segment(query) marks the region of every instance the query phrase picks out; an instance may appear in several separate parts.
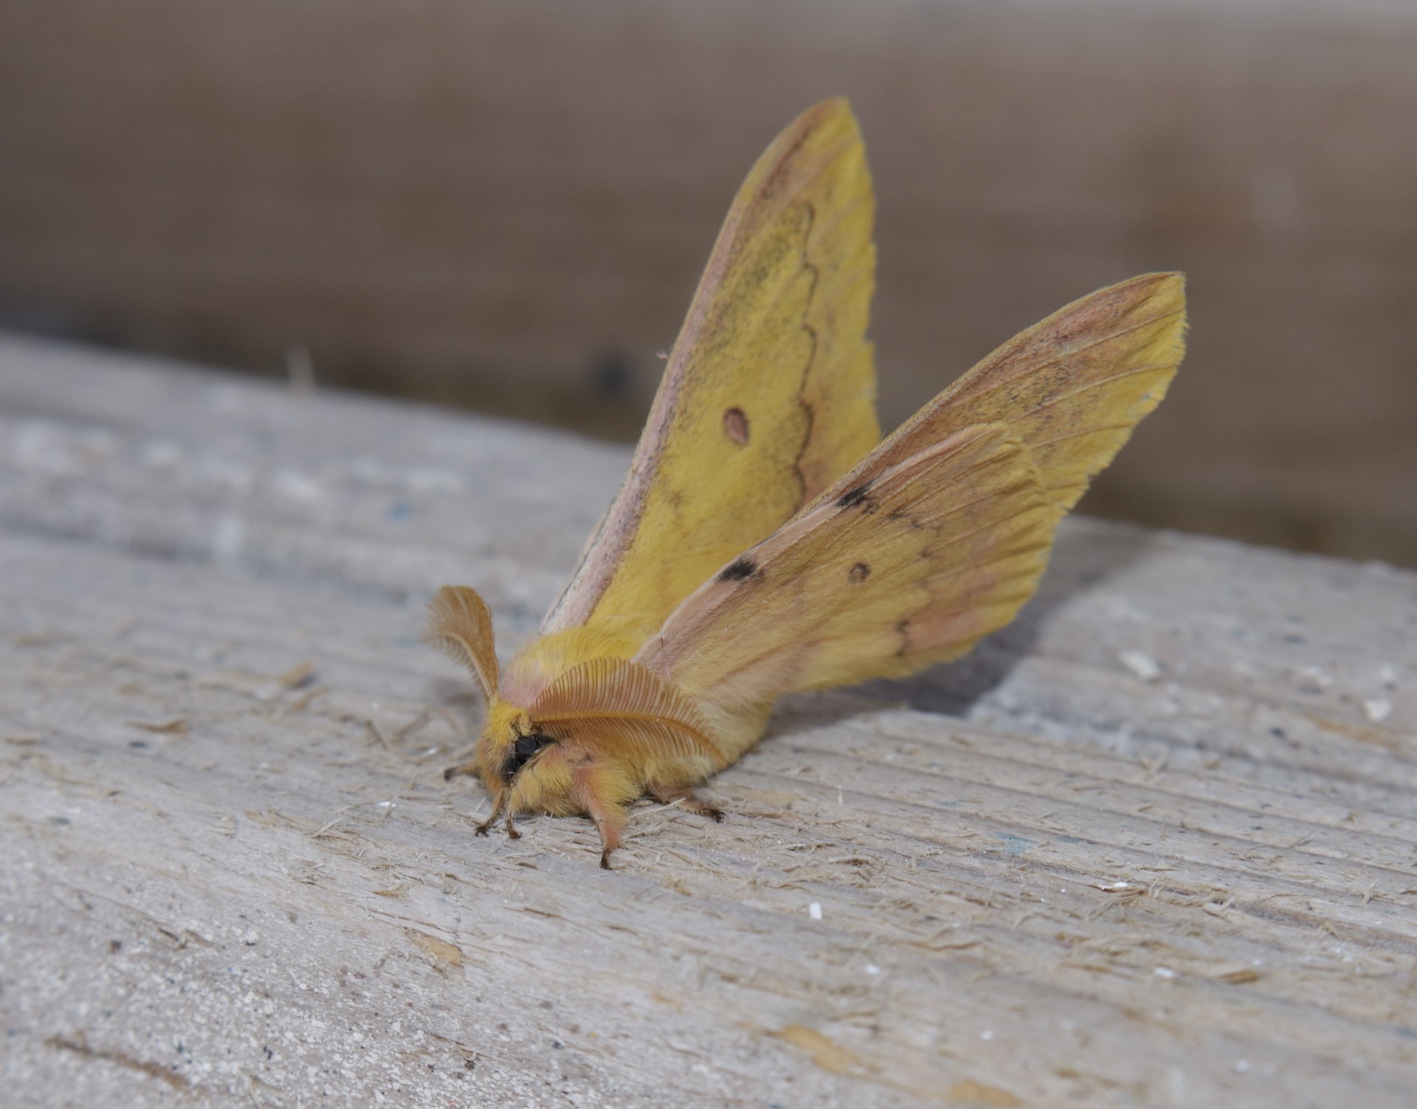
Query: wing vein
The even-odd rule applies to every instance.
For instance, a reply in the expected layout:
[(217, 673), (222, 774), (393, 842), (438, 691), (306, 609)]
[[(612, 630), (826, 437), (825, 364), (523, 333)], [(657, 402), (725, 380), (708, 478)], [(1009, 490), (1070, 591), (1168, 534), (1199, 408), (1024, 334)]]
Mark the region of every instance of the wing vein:
[(1100, 388), (1140, 375), (1171, 370), (1171, 365), (1164, 363), (1142, 365), (1117, 374), (1084, 383), (1070, 390), (1057, 394), (1037, 403), (1034, 407), (1035, 412)]
[(1049, 446), (1073, 439), (1077, 439), (1108, 432), (1122, 431), (1130, 432), (1134, 425), (1130, 423), (1098, 425), (1070, 432), (1047, 439), (1035, 441), (1029, 445), (1036, 448)]
[[(1120, 338), (1184, 314), (1184, 308), (1159, 313), (1120, 329), (1111, 330), (1088, 341), (1053, 354), (1041, 362), (1030, 364), (1025, 362), (1019, 365), (1013, 374), (998, 374), (994, 379), (971, 393), (972, 398), (982, 397), (1016, 381), (1021, 375), (1038, 373), (1045, 369), (1061, 366), (1067, 360), (1094, 347)], [(968, 375), (964, 375), (959, 381), (965, 381)], [(1164, 365), (1157, 368), (1170, 368)]]

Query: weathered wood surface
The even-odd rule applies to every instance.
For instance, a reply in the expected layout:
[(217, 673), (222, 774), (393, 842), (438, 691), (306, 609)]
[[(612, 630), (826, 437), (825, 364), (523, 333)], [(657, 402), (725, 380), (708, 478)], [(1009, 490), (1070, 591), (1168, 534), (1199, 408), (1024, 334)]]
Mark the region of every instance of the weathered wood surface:
[(1077, 520), (1066, 527), (1043, 595), (972, 659), (905, 682), (792, 701), (765, 743), (708, 787), (731, 815), (718, 827), (672, 808), (641, 807), (614, 872), (601, 872), (587, 821), (527, 819), (520, 842), (473, 837), (481, 792), (438, 774), (475, 731), (478, 709), (467, 681), (416, 639), (423, 602), (445, 580), (475, 583), (493, 604), (507, 647), (531, 630), (620, 474), (627, 452), (530, 429), (348, 397), (310, 395), (13, 339), (0, 342), (0, 1011), (7, 1105), (1147, 1104), (1152, 1106), (1410, 1104), (1417, 1081), (1417, 575)]

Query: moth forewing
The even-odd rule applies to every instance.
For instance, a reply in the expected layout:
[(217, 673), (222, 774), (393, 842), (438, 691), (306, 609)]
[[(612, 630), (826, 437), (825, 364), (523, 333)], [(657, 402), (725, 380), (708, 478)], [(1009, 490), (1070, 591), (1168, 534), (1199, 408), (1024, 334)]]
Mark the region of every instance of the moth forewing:
[(626, 479), (584, 550), (572, 578), (543, 621), (543, 634), (611, 619), (635, 618), (642, 642), (681, 600), (731, 556), (770, 534), (869, 450), (880, 436), (874, 409), (875, 376), (866, 328), (874, 282), (873, 197), (859, 128), (845, 100), (833, 99), (812, 106), (782, 132), (760, 157), (733, 201), (674, 346)]

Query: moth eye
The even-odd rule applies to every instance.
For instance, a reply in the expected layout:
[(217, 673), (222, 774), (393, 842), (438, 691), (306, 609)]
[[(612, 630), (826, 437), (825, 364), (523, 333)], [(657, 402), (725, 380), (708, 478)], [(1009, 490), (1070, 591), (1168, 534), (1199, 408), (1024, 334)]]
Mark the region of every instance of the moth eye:
[(541, 733), (534, 733), (527, 735), (518, 735), (514, 742), (511, 750), (505, 758), (501, 768), (502, 779), (509, 783), (525, 764), (543, 748), (555, 742), (554, 738)]
[(513, 750), (515, 758), (519, 764), (528, 760), (543, 748), (553, 742), (551, 737), (538, 733), (519, 736), (515, 742)]

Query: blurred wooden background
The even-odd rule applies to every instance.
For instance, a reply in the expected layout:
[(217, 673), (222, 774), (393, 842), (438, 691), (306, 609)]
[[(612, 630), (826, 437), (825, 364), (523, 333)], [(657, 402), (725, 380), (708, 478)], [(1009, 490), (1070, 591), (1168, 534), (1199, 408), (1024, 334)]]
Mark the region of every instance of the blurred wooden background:
[(629, 439), (635, 433), (727, 202), (756, 154), (801, 108), (830, 93), (850, 95), (866, 132), (879, 198), (880, 289), (875, 317), (884, 422), (890, 426), (1011, 333), (1096, 286), (1151, 268), (1187, 269), (1193, 298), (1192, 350), (1172, 395), (1087, 502), (1093, 511), (1311, 549), (1417, 563), (1417, 10), (1398, 2), (952, 2), (948, 0), (601, 0), (520, 0), (202, 4), (183, 0), (52, 0), (0, 6), (0, 324), (303, 378), (465, 405)]

